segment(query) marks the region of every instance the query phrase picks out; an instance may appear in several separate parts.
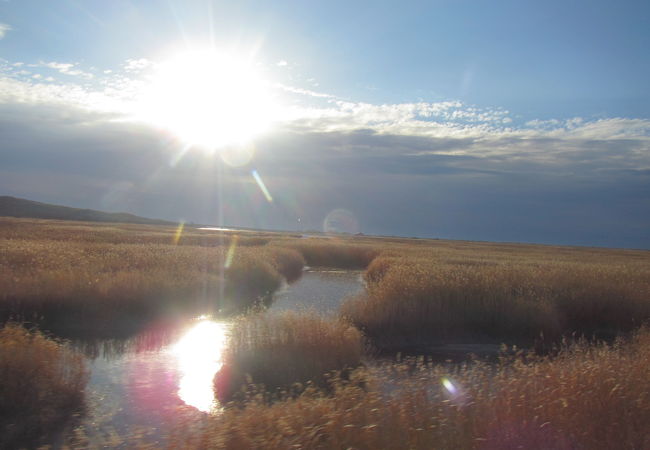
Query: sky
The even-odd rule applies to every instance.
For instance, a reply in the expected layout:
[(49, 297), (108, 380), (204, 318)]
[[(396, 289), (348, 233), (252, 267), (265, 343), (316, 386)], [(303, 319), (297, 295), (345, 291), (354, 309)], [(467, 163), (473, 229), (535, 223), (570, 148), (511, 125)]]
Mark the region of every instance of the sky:
[(341, 2), (169, 0), (0, 0), (0, 194), (52, 203), (203, 224), (300, 231), (311, 230), (472, 240), (637, 248), (650, 248), (650, 3), (643, 1), (481, 1)]

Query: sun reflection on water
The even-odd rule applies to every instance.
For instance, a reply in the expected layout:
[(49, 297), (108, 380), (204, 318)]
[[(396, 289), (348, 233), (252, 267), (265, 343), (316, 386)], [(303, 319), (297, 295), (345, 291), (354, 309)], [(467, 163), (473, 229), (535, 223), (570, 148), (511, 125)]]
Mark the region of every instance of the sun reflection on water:
[(201, 411), (210, 412), (216, 408), (213, 386), (213, 377), (222, 365), (222, 353), (225, 346), (228, 328), (227, 324), (209, 320), (202, 317), (172, 348), (172, 353), (177, 357), (180, 375), (178, 394), (182, 401), (186, 404), (194, 407)]

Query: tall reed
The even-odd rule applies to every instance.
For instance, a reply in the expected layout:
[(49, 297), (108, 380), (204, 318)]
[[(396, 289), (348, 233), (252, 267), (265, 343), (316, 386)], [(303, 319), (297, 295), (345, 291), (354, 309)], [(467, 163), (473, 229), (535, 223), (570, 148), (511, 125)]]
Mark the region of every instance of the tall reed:
[(37, 331), (31, 332), (16, 323), (9, 323), (0, 330), (0, 447), (4, 448), (12, 446), (24, 445), (32, 440), (39, 438), (83, 406), (85, 386), (88, 380), (89, 373), (82, 355), (71, 350), (68, 346), (49, 339)]
[(491, 339), (511, 341), (524, 340), (529, 342), (541, 336), (551, 340), (565, 334), (576, 333), (589, 336), (611, 337), (639, 326), (650, 317), (650, 283), (647, 271), (621, 265), (601, 265), (570, 263), (515, 265), (504, 263), (444, 264), (433, 259), (402, 257), (380, 257), (371, 264), (366, 272), (367, 292), (343, 303), (340, 314), (349, 318), (380, 347), (388, 348), (454, 338)]
[[(496, 367), (476, 362), (450, 369), (419, 360), (412, 363), (389, 364), (374, 373), (376, 378), (363, 388), (356, 383), (341, 380), (331, 395), (311, 389), (298, 397), (271, 404), (253, 398), (244, 408), (226, 409), (222, 415), (200, 424), (190, 424), (172, 434), (173, 445), (185, 448), (244, 449), (253, 448), (277, 449), (294, 448), (335, 449), (347, 448), (366, 449), (430, 449), (434, 448), (465, 449), (641, 449), (650, 448), (650, 333), (644, 329), (628, 343), (620, 342), (612, 346), (580, 343), (564, 349), (558, 356), (541, 358), (522, 355), (506, 360)], [(373, 374), (364, 369), (363, 379), (372, 379)]]
[(314, 267), (331, 267), (345, 269), (356, 269), (365, 268), (380, 253), (372, 245), (335, 241), (324, 239), (308, 239), (306, 240), (294, 240), (282, 245), (296, 250), (302, 254), (307, 264)]
[(248, 383), (263, 385), (265, 389), (272, 391), (278, 388), (290, 388), (293, 384), (311, 382), (320, 385), (324, 385), (327, 373), (357, 367), (360, 363), (363, 350), (363, 342), (360, 332), (343, 320), (331, 320), (305, 312), (287, 312), (273, 315), (261, 313), (243, 317), (234, 323), (223, 358), (224, 366), (215, 378), (215, 389), (217, 396), (223, 400), (227, 400)]
[(305, 261), (299, 253), (290, 249), (233, 245), (209, 247), (187, 245), (91, 242), (82, 238), (75, 240), (48, 240), (39, 235), (36, 239), (0, 237), (0, 321), (13, 317), (31, 320), (37, 317), (68, 326), (89, 326), (92, 330), (112, 321), (126, 324), (133, 320), (159, 314), (193, 313), (210, 307), (240, 312), (269, 297), (281, 285), (283, 277), (294, 279), (300, 275)]

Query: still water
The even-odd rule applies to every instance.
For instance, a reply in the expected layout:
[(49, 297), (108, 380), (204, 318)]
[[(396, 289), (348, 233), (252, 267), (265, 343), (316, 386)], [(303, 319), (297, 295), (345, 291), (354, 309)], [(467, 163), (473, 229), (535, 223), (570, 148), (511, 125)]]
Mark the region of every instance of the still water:
[[(214, 376), (221, 367), (221, 355), (225, 346), (230, 323), (217, 318), (201, 316), (197, 318), (151, 324), (136, 337), (126, 341), (105, 340), (73, 343), (90, 355), (91, 378), (88, 386), (89, 412), (67, 431), (66, 440), (74, 439), (80, 445), (92, 447), (127, 447), (128, 443), (122, 441), (123, 436), (139, 434), (146, 442), (164, 444), (163, 432), (191, 416), (199, 417), (206, 413), (219, 413), (220, 407), (214, 399), (212, 383)], [(310, 309), (323, 314), (334, 314), (342, 299), (363, 289), (361, 273), (354, 271), (306, 271), (301, 279), (279, 291), (269, 309), (270, 313), (292, 310)]]

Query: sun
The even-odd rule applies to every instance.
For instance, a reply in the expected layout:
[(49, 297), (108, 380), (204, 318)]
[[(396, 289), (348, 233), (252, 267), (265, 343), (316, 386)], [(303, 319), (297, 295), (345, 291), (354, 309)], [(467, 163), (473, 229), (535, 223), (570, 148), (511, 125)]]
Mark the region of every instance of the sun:
[(257, 72), (255, 63), (251, 59), (211, 49), (179, 53), (156, 65), (144, 90), (140, 113), (144, 119), (168, 130), (190, 145), (200, 146), (213, 151), (235, 145), (247, 144), (256, 136), (269, 128), (278, 110), (278, 106), (270, 92), (269, 85)]

